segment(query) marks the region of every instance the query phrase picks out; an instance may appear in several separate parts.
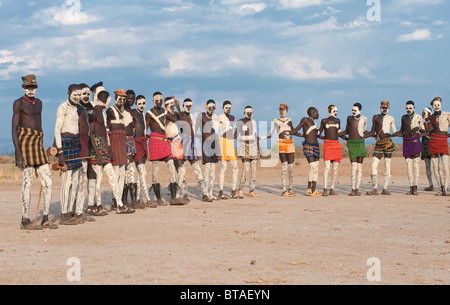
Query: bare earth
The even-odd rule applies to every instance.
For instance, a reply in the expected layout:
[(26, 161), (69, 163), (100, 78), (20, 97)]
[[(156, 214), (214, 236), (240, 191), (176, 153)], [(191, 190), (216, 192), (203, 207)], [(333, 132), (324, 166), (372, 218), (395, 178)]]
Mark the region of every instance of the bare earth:
[[(51, 231), (30, 232), (18, 230), (21, 216), (20, 200), (21, 174), (9, 164), (0, 165), (1, 214), (0, 231), (0, 284), (73, 284), (67, 279), (68, 259), (77, 257), (81, 264), (81, 281), (74, 284), (129, 284), (171, 285), (175, 284), (230, 285), (272, 284), (280, 285), (315, 284), (374, 284), (367, 279), (367, 273), (372, 266), (367, 265), (368, 259), (375, 257), (381, 261), (381, 284), (416, 284), (443, 285), (450, 284), (450, 214), (450, 197), (435, 197), (433, 193), (425, 193), (426, 180), (424, 164), (421, 170), (420, 196), (404, 196), (408, 190), (404, 158), (394, 158), (391, 196), (363, 197), (348, 197), (350, 182), (350, 163), (346, 159), (341, 166), (337, 190), (341, 196), (324, 198), (312, 198), (304, 196), (308, 166), (303, 158), (296, 167), (296, 198), (280, 198), (280, 167), (258, 169), (258, 199), (231, 200), (208, 203), (200, 202), (192, 169), (188, 166), (189, 192), (194, 200), (186, 207), (162, 207), (140, 211), (132, 215), (118, 215), (114, 213), (102, 218), (96, 218), (96, 222), (70, 227), (60, 226), (59, 230)], [(55, 220), (60, 216), (60, 176), (53, 172), (54, 183), (51, 218)], [(370, 159), (365, 160), (362, 191), (370, 190)], [(35, 179), (32, 197), (31, 218), (34, 219), (40, 183)], [(104, 205), (109, 206), (111, 194), (105, 182)], [(168, 185), (166, 168), (161, 166), (162, 182)], [(228, 173), (225, 192), (229, 194), (230, 177)], [(380, 163), (379, 174), (382, 182), (384, 170)], [(323, 181), (322, 174), (319, 183), (321, 189)], [(163, 194), (168, 201), (168, 191)]]

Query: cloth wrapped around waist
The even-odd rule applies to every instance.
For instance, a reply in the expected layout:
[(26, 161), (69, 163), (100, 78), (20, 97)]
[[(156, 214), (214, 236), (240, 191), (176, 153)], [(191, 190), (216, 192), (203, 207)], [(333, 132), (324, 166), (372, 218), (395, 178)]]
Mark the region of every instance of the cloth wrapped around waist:
[(18, 137), (20, 150), (23, 158), (25, 166), (39, 166), (44, 165), (49, 163), (43, 143), (43, 133), (29, 128), (20, 128)]
[(150, 161), (154, 161), (163, 159), (167, 157), (173, 158), (173, 156), (171, 146), (168, 139), (166, 135), (162, 135), (157, 133), (151, 133), (149, 136), (149, 141), (148, 145), (149, 149), (149, 159)]
[(296, 149), (294, 144), (294, 140), (293, 139), (289, 140), (283, 139), (278, 139), (278, 143), (279, 153), (284, 153), (288, 154), (295, 153)]
[(126, 134), (124, 130), (114, 130), (110, 132), (110, 139), (113, 156), (113, 163), (112, 161), (113, 166), (119, 166), (126, 165), (127, 163), (126, 137)]
[(343, 157), (342, 146), (339, 140), (329, 140), (325, 139), (324, 142), (324, 160), (327, 161), (332, 161), (341, 162), (342, 159), (343, 161)]
[(421, 136), (415, 136), (417, 137), (409, 138), (404, 138), (403, 141), (403, 156), (406, 158), (416, 155), (420, 154), (423, 150), (423, 147), (421, 142), (420, 141)]
[(365, 141), (364, 139), (354, 140), (349, 140), (351, 139), (347, 140), (347, 145), (349, 152), (350, 160), (352, 161), (357, 159), (358, 158), (363, 158), (367, 157), (367, 153), (365, 147)]
[(304, 142), (303, 145), (303, 152), (305, 157), (308, 158), (320, 158), (320, 147), (318, 143), (312, 143)]
[[(94, 134), (92, 136), (94, 143), (95, 146), (98, 151), (103, 162), (110, 163), (111, 163), (111, 160), (109, 155), (107, 141), (105, 138), (98, 136)], [(96, 158), (94, 147), (90, 146), (89, 151), (91, 157), (90, 162), (90, 163), (95, 164), (97, 164), (99, 160), (97, 160), (97, 156)]]
[(446, 135), (441, 135), (435, 134), (433, 133), (430, 138), (429, 144), (428, 151), (431, 155), (435, 155), (442, 154), (448, 155), (449, 153), (448, 136)]
[(390, 154), (395, 153), (395, 145), (391, 138), (389, 137), (387, 137), (376, 142), (375, 149), (374, 153), (379, 153)]
[(82, 162), (80, 154), (80, 138), (78, 137), (68, 137), (62, 136), (61, 138), (63, 151), (66, 165), (68, 170), (75, 170), (81, 167), (82, 167)]

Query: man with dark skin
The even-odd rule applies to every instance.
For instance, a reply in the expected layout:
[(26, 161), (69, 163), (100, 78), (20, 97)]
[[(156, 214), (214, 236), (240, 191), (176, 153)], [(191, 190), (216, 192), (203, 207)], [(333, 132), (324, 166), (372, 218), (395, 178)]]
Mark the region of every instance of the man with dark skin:
[[(429, 186), (424, 189), (424, 191), (431, 192), (435, 191), (433, 180), (433, 176), (431, 168), (431, 156), (429, 153), (429, 145), (430, 137), (431, 136), (427, 135), (422, 138), (422, 142), (423, 150), (421, 156), (422, 160), (425, 162), (426, 172), (427, 177), (429, 182)], [(425, 130), (430, 130), (430, 127), (431, 123), (430, 118), (433, 113), (432, 109), (427, 107), (426, 109), (425, 107), (422, 113), (422, 117), (424, 121)]]
[(195, 127), (195, 131), (200, 129), (202, 141), (202, 161), (205, 168), (204, 176), (207, 189), (207, 198), (201, 200), (206, 202), (210, 202), (214, 200), (218, 200), (218, 198), (213, 196), (213, 191), (215, 180), (215, 169), (220, 157), (220, 147), (218, 131), (219, 131), (219, 123), (218, 116), (214, 113), (216, 109), (216, 104), (214, 100), (211, 99), (206, 102), (206, 107), (207, 111), (198, 115)]
[(88, 86), (84, 84), (80, 85), (81, 93), (81, 98), (80, 103), (76, 105), (78, 113), (79, 120), (80, 154), (81, 159), (82, 157), (82, 166), (80, 169), (79, 186), (79, 190), (76, 194), (75, 217), (80, 223), (84, 223), (86, 221), (94, 222), (94, 219), (85, 216), (83, 212), (84, 210), (84, 203), (87, 196), (88, 178), (88, 160), (90, 156), (89, 149), (90, 135), (89, 116), (88, 112), (92, 113), (93, 108), (89, 101), (90, 95), (90, 90)]
[(393, 117), (388, 115), (390, 104), (388, 101), (382, 101), (380, 108), (381, 114), (377, 114), (373, 118), (372, 130), (366, 134), (365, 138), (372, 137), (376, 137), (377, 140), (373, 157), (371, 178), (373, 186), (373, 190), (367, 193), (367, 195), (378, 195), (378, 166), (384, 155), (385, 167), (385, 177), (383, 189), (381, 195), (392, 195), (387, 189), (389, 185), (391, 177), (391, 164), (392, 156), (395, 151), (395, 146), (392, 139), (397, 131)]
[(113, 153), (106, 127), (104, 117), (104, 110), (109, 107), (111, 99), (110, 94), (106, 91), (99, 91), (97, 102), (90, 117), (91, 144), (90, 149), (91, 160), (90, 160), (96, 179), (91, 179), (89, 186), (89, 201), (86, 213), (96, 216), (104, 216), (108, 213), (103, 209), (101, 199), (101, 188), (103, 176), (103, 172), (105, 172), (117, 206), (116, 210), (117, 214), (128, 214), (133, 212), (124, 206), (121, 199), (120, 190), (120, 186), (117, 182), (116, 174), (112, 165), (113, 157)]
[[(116, 182), (119, 188), (120, 198), (123, 194), (123, 189), (125, 182), (125, 177), (126, 165), (128, 160), (127, 156), (126, 143), (125, 118), (123, 107), (127, 99), (126, 93), (123, 89), (115, 90), (115, 105), (107, 110), (107, 124), (110, 134), (109, 136), (112, 148), (113, 158), (113, 166), (116, 177)], [(112, 209), (118, 209), (117, 203), (115, 198), (113, 198)], [(128, 206), (124, 203), (124, 205), (130, 213), (135, 211), (132, 207)]]
[(281, 173), (282, 191), (282, 197), (295, 197), (296, 195), (292, 188), (293, 186), (294, 174), (295, 148), (292, 131), (294, 130), (291, 118), (287, 118), (288, 108), (289, 110), (288, 104), (280, 104), (279, 111), (280, 117), (273, 119), (271, 130), (267, 136), (260, 137), (260, 140), (271, 139), (276, 131), (278, 134), (278, 139), (279, 157), (282, 167)]
[(146, 135), (147, 125), (146, 127), (145, 114), (146, 100), (143, 95), (139, 95), (136, 99), (137, 108), (131, 110), (131, 114), (133, 118), (133, 122), (135, 130), (135, 138), (134, 138), (136, 149), (136, 153), (133, 160), (135, 163), (137, 168), (138, 180), (137, 196), (140, 196), (140, 194), (144, 194), (145, 202), (142, 204), (146, 207), (153, 208), (159, 207), (151, 201), (146, 181), (147, 177), (147, 172), (145, 164), (148, 157), (148, 139)]
[(237, 121), (234, 137), (240, 144), (238, 155), (240, 157), (244, 167), (242, 171), (239, 185), (238, 196), (239, 200), (244, 198), (243, 189), (246, 183), (248, 174), (250, 171), (250, 180), (248, 197), (253, 198), (258, 198), (259, 196), (255, 194), (257, 165), (260, 154), (257, 132), (257, 124), (253, 117), (254, 112), (252, 106), (246, 106), (244, 110), (244, 115), (245, 117)]
[(81, 98), (80, 105), (84, 107), (84, 108), (87, 112), (88, 115), (91, 115), (93, 111), (93, 106), (90, 102), (91, 91), (89, 86), (87, 84), (83, 83), (79, 85), (81, 89), (82, 96)]
[(448, 139), (449, 135), (448, 131), (450, 124), (450, 113), (442, 111), (442, 99), (439, 97), (435, 97), (430, 104), (432, 107), (434, 112), (430, 117), (430, 121), (431, 123), (428, 130), (428, 135), (430, 135), (429, 147), (429, 151), (434, 169), (436, 179), (440, 188), (439, 193), (435, 196), (447, 196), (449, 173), (449, 152)]
[(134, 161), (134, 155), (136, 154), (135, 139), (135, 128), (134, 123), (133, 116), (131, 112), (136, 100), (136, 96), (134, 90), (128, 90), (126, 93), (127, 96), (126, 101), (123, 107), (124, 111), (123, 110), (125, 128), (126, 138), (127, 156), (126, 175), (124, 188), (122, 201), (126, 204), (128, 201), (128, 194), (130, 194), (131, 200), (131, 206), (136, 209), (142, 209), (146, 207), (140, 203), (137, 199), (137, 184), (136, 180), (137, 170), (136, 165)]
[(419, 195), (417, 188), (420, 172), (420, 159), (423, 148), (420, 140), (423, 132), (424, 134), (425, 130), (422, 117), (415, 113), (415, 105), (413, 101), (408, 101), (406, 104), (406, 110), (407, 114), (402, 117), (400, 130), (397, 132), (397, 136), (403, 137), (403, 155), (407, 165), (407, 169), (410, 186), (410, 191), (405, 194), (407, 195)]
[(199, 186), (202, 192), (202, 201), (208, 201), (207, 193), (207, 189), (200, 166), (199, 157), (195, 146), (194, 117), (192, 113), (193, 103), (191, 99), (187, 98), (183, 102), (183, 111), (179, 112), (177, 124), (181, 132), (181, 137), (183, 144), (183, 160), (178, 160), (181, 164), (178, 170), (179, 183), (181, 196), (185, 200), (189, 200), (186, 193), (186, 183), (185, 179), (186, 171), (186, 160), (191, 164)]
[(58, 151), (59, 165), (64, 168), (62, 171), (61, 194), (61, 214), (60, 223), (64, 225), (74, 225), (82, 223), (80, 218), (74, 218), (72, 214), (72, 210), (74, 206), (79, 183), (80, 173), (80, 169), (82, 166), (82, 162), (80, 150), (80, 141), (78, 105), (81, 99), (81, 90), (78, 84), (69, 85), (68, 92), (68, 99), (58, 107), (55, 126), (55, 145)]
[(308, 181), (308, 187), (306, 193), (307, 196), (322, 196), (322, 194), (316, 190), (319, 172), (320, 151), (319, 147), (318, 138), (318, 129), (315, 120), (319, 119), (319, 114), (317, 108), (312, 107), (307, 110), (308, 117), (303, 118), (300, 123), (292, 132), (293, 135), (297, 134), (299, 130), (303, 128), (303, 137), (305, 138), (305, 142), (303, 144), (303, 148), (304, 154), (310, 166)]
[(152, 161), (152, 179), (153, 183), (152, 187), (157, 198), (157, 204), (160, 206), (164, 206), (168, 204), (161, 198), (161, 186), (159, 180), (159, 162), (165, 162), (168, 168), (169, 172), (171, 199), (171, 205), (179, 205), (184, 204), (184, 202), (176, 198), (177, 187), (177, 176), (173, 158), (172, 150), (166, 134), (166, 129), (168, 122), (166, 118), (166, 110), (162, 108), (163, 102), (163, 95), (159, 92), (155, 92), (153, 96), (154, 107), (146, 113), (146, 127), (151, 129), (151, 134), (149, 136), (149, 160)]
[[(342, 146), (339, 140), (339, 132), (341, 132), (341, 121), (337, 117), (338, 109), (335, 105), (331, 105), (328, 107), (329, 117), (322, 120), (318, 135), (320, 135), (325, 132), (324, 136), (320, 136), (320, 139), (324, 140), (324, 159), (325, 163), (324, 176), (324, 190), (321, 196), (327, 196), (331, 195), (334, 196), (338, 195), (334, 189), (337, 177), (339, 164), (343, 159)], [(327, 189), (328, 185), (328, 176), (332, 166), (332, 171), (331, 186), (330, 190)]]
[[(16, 165), (23, 173), (22, 196), (21, 195), (22, 211), (22, 219), (20, 227), (25, 230), (39, 230), (44, 227), (54, 229), (58, 226), (49, 222), (49, 212), (52, 194), (52, 188), (53, 182), (50, 170), (49, 164), (43, 144), (42, 119), (43, 102), (35, 97), (38, 87), (35, 75), (28, 75), (21, 78), (23, 82), (22, 87), (25, 93), (24, 96), (16, 100), (13, 105), (12, 130), (12, 138), (15, 149), (15, 157)], [(31, 221), (29, 217), (30, 208), (31, 190), (33, 179), (33, 170), (35, 170), (40, 178), (43, 189), (43, 218), (40, 226), (35, 226)], [(39, 158), (32, 158), (27, 152), (31, 150), (24, 143), (27, 136), (31, 139), (33, 143), (31, 147), (35, 154)]]
[(365, 135), (367, 132), (367, 117), (361, 115), (362, 105), (359, 103), (354, 103), (352, 110), (352, 116), (347, 117), (347, 122), (346, 129), (338, 134), (341, 137), (348, 136), (347, 144), (349, 151), (350, 160), (352, 164), (351, 176), (352, 190), (349, 196), (361, 196), (359, 189), (362, 177), (362, 167), (364, 159), (367, 155), (365, 147)]

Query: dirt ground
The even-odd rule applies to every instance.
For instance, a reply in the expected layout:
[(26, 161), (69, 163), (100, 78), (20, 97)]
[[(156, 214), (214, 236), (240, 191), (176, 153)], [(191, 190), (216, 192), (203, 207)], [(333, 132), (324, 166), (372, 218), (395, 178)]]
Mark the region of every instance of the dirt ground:
[[(189, 193), (193, 199), (189, 205), (182, 207), (172, 206), (141, 210), (131, 215), (118, 215), (114, 213), (102, 218), (96, 218), (96, 222), (50, 231), (29, 232), (19, 230), (21, 215), (20, 200), (21, 174), (9, 164), (0, 164), (0, 188), (1, 192), (0, 211), (0, 285), (29, 284), (71, 284), (166, 285), (183, 284), (192, 285), (233, 285), (374, 284), (450, 285), (450, 197), (435, 197), (433, 193), (424, 193), (426, 181), (424, 163), (421, 169), (420, 196), (407, 196), (403, 194), (408, 191), (405, 162), (401, 157), (393, 161), (392, 196), (362, 197), (348, 197), (350, 182), (350, 163), (346, 159), (341, 166), (337, 190), (340, 195), (336, 197), (312, 198), (304, 196), (308, 167), (303, 158), (296, 167), (295, 186), (296, 198), (280, 198), (280, 167), (258, 169), (258, 199), (231, 200), (208, 203), (201, 202), (192, 170), (188, 165)], [(56, 220), (60, 214), (60, 176), (53, 172), (54, 182), (51, 219)], [(369, 282), (367, 275), (372, 265), (368, 265), (369, 258), (377, 258), (381, 264), (381, 282)], [(67, 273), (72, 266), (70, 258), (75, 258), (80, 264), (80, 281), (70, 282)], [(365, 160), (362, 191), (370, 190), (370, 159)], [(32, 196), (31, 218), (34, 219), (40, 183), (35, 179)], [(109, 206), (111, 194), (105, 182), (104, 205)], [(161, 166), (162, 182), (167, 185), (167, 170)], [(230, 192), (230, 168), (225, 191)], [(384, 171), (380, 163), (379, 174), (382, 182)], [(321, 188), (323, 181), (321, 173), (319, 184)], [(163, 194), (168, 201), (168, 190)]]

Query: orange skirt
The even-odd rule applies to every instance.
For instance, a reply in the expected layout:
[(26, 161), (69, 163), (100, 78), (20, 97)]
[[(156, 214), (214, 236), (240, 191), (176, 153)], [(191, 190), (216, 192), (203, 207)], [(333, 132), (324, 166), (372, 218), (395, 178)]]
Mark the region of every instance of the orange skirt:
[(278, 139), (279, 153), (283, 153), (288, 154), (297, 152), (294, 144), (294, 140), (288, 140)]

